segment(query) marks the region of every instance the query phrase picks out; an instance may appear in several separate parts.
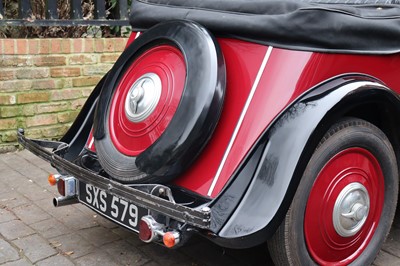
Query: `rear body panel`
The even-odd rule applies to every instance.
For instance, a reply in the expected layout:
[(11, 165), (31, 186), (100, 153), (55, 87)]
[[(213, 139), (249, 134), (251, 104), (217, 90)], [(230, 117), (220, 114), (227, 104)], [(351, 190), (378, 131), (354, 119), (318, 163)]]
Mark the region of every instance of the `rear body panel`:
[[(400, 54), (385, 50), (374, 55), (371, 50), (348, 54), (346, 49), (326, 49), (323, 53), (295, 46), (290, 49), (271, 47), (268, 42), (248, 42), (243, 36), (233, 38), (218, 34), (217, 40), (225, 61), (226, 71), (226, 88), (221, 116), (213, 134), (206, 138), (210, 140), (196, 159), (186, 158), (193, 164), (180, 175), (166, 184), (122, 184), (104, 171), (98, 160), (93, 129), (97, 124), (95, 109), (107, 76), (98, 84), (73, 125), (60, 142), (44, 142), (26, 139), (21, 131), (18, 138), (21, 144), (56, 167), (61, 174), (74, 176), (77, 181), (100, 189), (114, 196), (145, 209), (164, 220), (167, 226), (189, 235), (195, 231), (224, 246), (240, 248), (253, 246), (263, 242), (273, 235), (288, 210), (306, 164), (324, 133), (337, 118), (362, 105), (380, 106), (382, 115), (390, 115), (393, 125), (399, 124), (400, 102), (398, 95), (400, 91)], [(135, 31), (127, 43), (129, 47), (141, 34)], [(99, 101), (99, 109), (105, 118), (108, 110), (101, 110), (103, 102)], [(101, 213), (100, 207), (95, 210), (110, 218), (110, 211)], [(171, 191), (173, 197), (165, 196), (164, 191)]]
[[(270, 172), (271, 176), (257, 177), (266, 155), (261, 155), (270, 148), (268, 143), (273, 125), (281, 123), (295, 104), (301, 102), (308, 94), (319, 90), (323, 93), (351, 80), (372, 81), (399, 91), (398, 78), (394, 73), (400, 72), (399, 55), (383, 56), (373, 56), (315, 53), (287, 50), (269, 47), (237, 40), (220, 38), (219, 42), (225, 57), (227, 68), (227, 95), (221, 119), (212, 138), (201, 155), (187, 171), (172, 183), (177, 186), (206, 198), (213, 199), (210, 203), (212, 213), (210, 228), (218, 237), (213, 239), (225, 246), (251, 246), (259, 240), (270, 236), (274, 231), (288, 206), (294, 191), (289, 185), (292, 179), (300, 157), (291, 161), (285, 161), (286, 167), (294, 169), (289, 176), (279, 177)], [(305, 130), (304, 139), (298, 150), (300, 156), (312, 132), (330, 108), (328, 108), (315, 117), (315, 123), (303, 128), (301, 123), (290, 124), (291, 132), (284, 132), (289, 139)], [(239, 230), (236, 228), (246, 225), (251, 227), (248, 217), (264, 213), (261, 219), (249, 219), (260, 223), (250, 230)], [(259, 198), (263, 186), (258, 183), (264, 178), (274, 180), (273, 185), (263, 188), (268, 197)], [(279, 152), (281, 158), (287, 158), (294, 147), (288, 146)], [(259, 207), (272, 204), (266, 213), (260, 212)], [(339, 103), (342, 98), (332, 97), (332, 104)], [(249, 242), (242, 242), (244, 235), (251, 235)], [(313, 116), (312, 112), (307, 115), (307, 122)], [(259, 238), (257, 232), (263, 232), (264, 237)], [(357, 98), (353, 98), (353, 105), (357, 104)], [(298, 180), (292, 183), (294, 189)], [(246, 77), (242, 74), (245, 68)], [(386, 66), (391, 66), (388, 72)], [(285, 141), (281, 137), (279, 142)], [(366, 89), (363, 93), (369, 93)]]
[[(269, 47), (252, 44), (245, 44), (246, 53), (237, 48), (234, 53), (229, 48), (234, 44), (242, 42), (228, 39), (219, 39), (227, 64), (227, 97), (221, 119), (212, 139), (198, 159), (185, 174), (176, 180), (176, 184), (184, 187), (202, 195), (214, 198), (222, 189), (253, 145), (274, 119), (291, 103), (308, 90), (320, 83), (333, 77), (347, 74), (356, 73), (375, 77), (394, 90), (399, 92), (400, 88), (396, 73), (400, 73), (400, 55), (384, 56), (371, 56), (326, 54), (287, 50), (273, 48), (259, 79), (255, 85), (257, 74), (260, 69)], [(249, 74), (248, 78), (243, 77), (243, 66)], [(249, 101), (247, 110), (244, 110), (246, 101)], [(243, 121), (239, 121), (243, 111), (244, 116)], [(229, 150), (229, 141), (233, 141), (232, 146)], [(241, 57), (240, 65), (236, 60)], [(386, 71), (389, 64), (391, 71)], [(249, 56), (254, 53), (256, 58)], [(252, 88), (254, 95), (250, 96)], [(237, 126), (238, 133), (234, 134)], [(225, 162), (221, 163), (225, 156)]]

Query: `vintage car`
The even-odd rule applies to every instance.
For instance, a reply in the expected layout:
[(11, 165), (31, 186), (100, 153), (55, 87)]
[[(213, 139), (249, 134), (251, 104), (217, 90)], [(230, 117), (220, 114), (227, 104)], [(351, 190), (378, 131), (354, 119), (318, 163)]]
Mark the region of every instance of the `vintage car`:
[(33, 140), (26, 137), (22, 128), (18, 131), (19, 141), (23, 146), (55, 167), (59, 173), (49, 176), (49, 182), (57, 187), (61, 196), (54, 199), (54, 207), (80, 202), (118, 224), (136, 232), (144, 242), (156, 242), (172, 249), (181, 246), (194, 234), (198, 234), (224, 247), (247, 248), (266, 242), (276, 265), (346, 264), (365, 265), (373, 262), (390, 229), (395, 214), (399, 188), (400, 130), (400, 7), (396, 1), (335, 1), (199, 0), (133, 0), (130, 21), (134, 30), (123, 53), (112, 68), (96, 87), (68, 132), (60, 141)]

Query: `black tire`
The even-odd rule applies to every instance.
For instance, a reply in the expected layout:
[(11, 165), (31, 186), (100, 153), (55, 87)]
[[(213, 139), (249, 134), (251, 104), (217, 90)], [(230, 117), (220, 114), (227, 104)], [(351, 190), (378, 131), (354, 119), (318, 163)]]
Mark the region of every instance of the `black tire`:
[[(326, 169), (335, 163), (332, 158), (339, 158), (346, 159), (344, 151), (350, 151), (359, 149), (368, 151), (376, 159), (384, 180), (384, 186), (380, 191), (384, 191), (384, 196), (376, 195), (377, 200), (380, 196), (384, 205), (374, 204), (371, 198), (369, 213), (365, 222), (355, 236), (341, 236), (335, 231), (331, 233), (326, 230), (321, 233), (330, 236), (330, 234), (338, 234), (339, 239), (343, 238), (352, 249), (350, 243), (359, 233), (361, 243), (366, 243), (366, 247), (358, 249), (351, 254), (356, 254), (354, 259), (349, 259), (348, 251), (337, 251), (337, 261), (330, 261), (332, 265), (348, 264), (357, 265), (368, 265), (372, 263), (377, 255), (390, 229), (396, 209), (399, 183), (396, 157), (390, 142), (384, 133), (375, 126), (363, 120), (354, 118), (345, 118), (332, 126), (320, 142), (308, 164), (299, 185), (291, 205), (284, 220), (272, 238), (268, 242), (268, 247), (276, 265), (303, 265), (326, 264), (321, 261), (321, 257), (325, 256), (325, 252), (331, 252), (332, 250), (325, 251), (319, 247), (314, 247), (313, 244), (318, 243), (315, 239), (319, 241), (321, 228), (327, 228), (323, 222), (311, 230), (306, 231), (309, 226), (314, 224), (307, 222), (313, 220), (307, 216), (312, 214), (308, 210), (319, 210), (309, 206), (331, 206), (326, 203), (314, 204), (312, 200), (316, 189), (320, 189), (321, 184), (317, 178), (325, 179), (329, 178), (329, 187), (325, 191), (333, 194), (331, 186), (333, 182)], [(330, 209), (328, 207), (326, 213), (322, 210), (313, 212), (316, 221), (329, 221), (330, 217), (324, 218)], [(378, 219), (373, 235), (369, 238), (361, 239), (365, 232), (369, 232), (373, 226), (369, 227), (371, 219)], [(367, 193), (373, 193), (373, 189), (369, 188)], [(310, 252), (310, 248), (315, 248), (316, 252)], [(348, 258), (347, 263), (342, 262), (344, 258)], [(379, 207), (375, 206), (382, 206), (380, 216)], [(331, 212), (334, 219), (336, 212)], [(325, 201), (325, 196), (319, 200)], [(351, 221), (356, 223), (356, 219)]]
[[(124, 183), (147, 183), (151, 182), (164, 183), (181, 174), (195, 160), (210, 138), (218, 122), (222, 109), (225, 90), (225, 66), (222, 54), (217, 42), (205, 28), (193, 22), (185, 21), (171, 21), (159, 24), (143, 33), (125, 50), (109, 73), (100, 95), (95, 117), (94, 132), (95, 144), (99, 160), (105, 171), (113, 178)], [(118, 150), (112, 141), (110, 136), (108, 120), (110, 110), (111, 100), (120, 81), (129, 65), (133, 63), (137, 57), (158, 45), (167, 45), (179, 49), (185, 61), (186, 69), (186, 78), (181, 99), (174, 116), (161, 136), (150, 146), (136, 156), (129, 155)]]

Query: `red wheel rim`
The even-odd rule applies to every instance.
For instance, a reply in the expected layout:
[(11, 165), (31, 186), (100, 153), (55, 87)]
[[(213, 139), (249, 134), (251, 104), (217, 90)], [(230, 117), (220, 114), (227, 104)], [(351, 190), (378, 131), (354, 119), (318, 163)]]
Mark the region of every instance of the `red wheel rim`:
[[(339, 153), (329, 160), (318, 175), (314, 183), (309, 196), (305, 213), (304, 228), (306, 243), (309, 251), (313, 259), (319, 264), (323, 265), (328, 264), (343, 265), (347, 265), (353, 261), (364, 251), (374, 234), (379, 222), (382, 211), (384, 199), (384, 177), (380, 166), (376, 158), (368, 151), (362, 148), (349, 148)], [(344, 237), (337, 232), (333, 223), (335, 205), (339, 196), (351, 184), (358, 184), (366, 189), (369, 197), (369, 211), (367, 216), (360, 229), (353, 233), (354, 235)]]
[[(186, 75), (186, 67), (184, 58), (180, 50), (170, 45), (161, 45), (152, 48), (141, 54), (128, 68), (119, 82), (112, 99), (110, 107), (109, 118), (109, 130), (111, 139), (117, 150), (126, 155), (135, 157), (155, 142), (165, 130), (172, 119), (179, 104), (183, 92)], [(153, 112), (141, 122), (132, 122), (128, 117), (125, 111), (125, 101), (133, 85), (143, 76), (152, 72), (157, 75), (161, 81), (161, 95)]]

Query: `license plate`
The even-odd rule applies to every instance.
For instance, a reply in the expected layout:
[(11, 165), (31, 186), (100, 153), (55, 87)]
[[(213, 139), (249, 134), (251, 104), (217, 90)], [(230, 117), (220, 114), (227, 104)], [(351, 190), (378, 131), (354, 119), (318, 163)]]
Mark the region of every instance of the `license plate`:
[(102, 215), (119, 224), (131, 230), (138, 232), (139, 227), (138, 229), (140, 218), (148, 214), (148, 210), (135, 205), (123, 199), (116, 196), (110, 194), (103, 190), (92, 185), (81, 182), (79, 182), (79, 198), (81, 202)]

